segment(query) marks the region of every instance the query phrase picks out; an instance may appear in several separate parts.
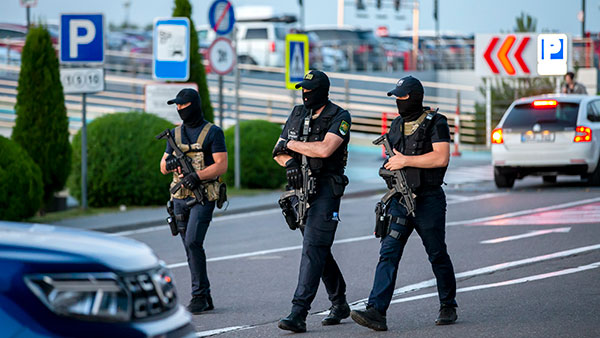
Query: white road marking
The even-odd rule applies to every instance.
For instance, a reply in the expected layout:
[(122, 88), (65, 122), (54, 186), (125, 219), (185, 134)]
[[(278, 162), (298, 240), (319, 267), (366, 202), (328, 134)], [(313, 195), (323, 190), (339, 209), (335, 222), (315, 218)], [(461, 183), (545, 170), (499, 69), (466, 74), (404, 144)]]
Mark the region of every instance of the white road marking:
[[(519, 284), (556, 277), (594, 269), (599, 268), (600, 266), (600, 262), (596, 262), (594, 263), (577, 267), (565, 269), (552, 272), (515, 279), (492, 283), (476, 285), (457, 289), (456, 293), (462, 293), (492, 288)], [(237, 326), (201, 332), (196, 333), (198, 337), (204, 337), (217, 334), (234, 331), (248, 329), (255, 327), (256, 326)], [(439, 293), (435, 292), (415, 296), (396, 299), (391, 301), (390, 304), (395, 304), (428, 298), (437, 297)], [(326, 311), (315, 314), (318, 315), (326, 314), (330, 311)], [(365, 306), (359, 307), (353, 306), (352, 309), (361, 309)]]
[[(600, 267), (600, 262), (596, 262), (591, 264), (557, 271), (510, 280), (500, 282), (478, 285), (456, 289), (457, 293), (461, 293), (498, 287), (518, 284), (561, 276), (594, 269)], [(430, 293), (409, 297), (392, 300), (390, 304), (394, 304), (427, 298), (435, 297), (439, 296), (437, 292), (433, 293)]]
[[(253, 212), (213, 217), (212, 223), (217, 222), (250, 217), (261, 216), (273, 213), (279, 213), (281, 209), (277, 208), (262, 210)], [(480, 195), (472, 196), (447, 195), (449, 200), (447, 204), (451, 205), (459, 203), (467, 202), (498, 197), (509, 193), (489, 193)], [(128, 236), (150, 232), (167, 230), (170, 228), (166, 225), (157, 226), (107, 234), (111, 236)], [(377, 194), (366, 197), (358, 197), (344, 200), (344, 203), (350, 203), (358, 201), (364, 202), (366, 200), (377, 200), (381, 198), (382, 194)]]
[(600, 222), (600, 203), (592, 203), (564, 209), (555, 210), (515, 217), (472, 224), (478, 226), (484, 225), (491, 226), (524, 225), (556, 225), (569, 223), (572, 224), (587, 224)]
[(484, 217), (468, 220), (449, 222), (448, 221), (445, 226), (465, 225), (484, 222), (525, 215), (559, 209), (567, 208), (584, 204), (592, 203), (600, 201), (600, 197), (570, 202), (549, 206), (539, 208), (507, 213), (493, 216)]
[[(514, 261), (497, 264), (455, 274), (457, 280), (485, 274), (540, 262), (574, 255), (586, 252), (600, 249), (600, 244), (594, 244), (596, 245), (587, 246), (553, 253)], [(427, 288), (436, 286), (436, 279), (431, 279), (426, 281), (421, 282), (405, 286), (394, 290), (393, 296), (397, 296), (406, 293), (418, 291)], [(369, 298), (364, 298), (350, 303), (351, 309), (363, 309)], [(328, 310), (316, 314), (323, 315), (328, 314)]]
[(199, 337), (206, 337), (220, 334), (228, 332), (244, 330), (252, 328), (254, 326), (245, 325), (243, 326), (236, 326), (219, 329), (209, 330), (208, 331), (196, 332), (196, 336)]
[(558, 228), (545, 230), (531, 231), (530, 232), (518, 235), (503, 237), (489, 240), (481, 241), (480, 244), (494, 244), (509, 241), (517, 240), (519, 239), (533, 237), (553, 233), (568, 233), (571, 229), (571, 227), (564, 227), (562, 228)]

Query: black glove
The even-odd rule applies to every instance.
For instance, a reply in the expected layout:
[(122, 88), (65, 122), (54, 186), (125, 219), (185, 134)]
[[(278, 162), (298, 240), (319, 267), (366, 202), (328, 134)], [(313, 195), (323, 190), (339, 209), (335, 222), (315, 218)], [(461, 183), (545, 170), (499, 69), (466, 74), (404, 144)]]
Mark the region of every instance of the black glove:
[(166, 161), (166, 167), (167, 171), (172, 171), (177, 169), (177, 167), (181, 166), (179, 165), (179, 161), (177, 159), (174, 155), (171, 154), (167, 156)]
[(186, 188), (190, 190), (194, 190), (195, 189), (200, 185), (201, 181), (199, 177), (196, 172), (194, 172), (184, 176), (182, 179), (182, 185)]
[(297, 189), (301, 188), (302, 184), (302, 173), (300, 169), (300, 165), (296, 159), (292, 158), (286, 162), (286, 176), (288, 181), (288, 185), (293, 188)]
[(273, 158), (279, 155), (284, 154), (288, 154), (287, 151), (287, 140), (280, 140), (276, 145), (273, 150)]

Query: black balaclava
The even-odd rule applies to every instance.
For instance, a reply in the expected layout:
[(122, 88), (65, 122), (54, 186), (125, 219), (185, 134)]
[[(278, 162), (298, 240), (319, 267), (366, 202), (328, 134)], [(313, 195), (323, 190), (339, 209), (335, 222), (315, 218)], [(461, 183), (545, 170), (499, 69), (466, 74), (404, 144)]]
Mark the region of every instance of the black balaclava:
[(398, 112), (406, 122), (417, 120), (423, 113), (423, 93), (415, 92), (409, 94), (409, 98), (406, 100), (402, 100), (396, 99), (397, 109), (398, 107)]
[(327, 104), (328, 98), (329, 86), (320, 86), (315, 88), (308, 92), (302, 92), (303, 103), (306, 108), (315, 110)]
[(183, 124), (187, 127), (192, 128), (198, 127), (204, 122), (204, 118), (202, 110), (200, 103), (198, 99), (193, 99), (189, 106), (185, 108), (177, 110), (181, 119), (183, 120)]

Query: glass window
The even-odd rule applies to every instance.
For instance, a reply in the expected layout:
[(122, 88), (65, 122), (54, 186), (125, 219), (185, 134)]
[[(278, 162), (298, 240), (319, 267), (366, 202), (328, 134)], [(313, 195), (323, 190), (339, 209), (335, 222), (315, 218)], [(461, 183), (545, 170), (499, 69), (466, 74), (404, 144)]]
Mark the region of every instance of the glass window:
[(246, 33), (245, 39), (262, 39), (267, 40), (268, 38), (267, 29), (265, 28), (249, 28)]
[(593, 122), (600, 122), (600, 100), (596, 100), (588, 104), (588, 109), (587, 113), (588, 115), (588, 119)]
[(535, 124), (539, 124), (542, 128), (558, 130), (567, 127), (575, 127), (579, 108), (579, 103), (572, 103), (560, 102), (555, 106), (547, 106), (535, 107), (530, 103), (517, 105), (511, 110), (504, 123), (502, 128), (527, 129), (531, 129)]
[(285, 28), (281, 27), (275, 27), (275, 36), (276, 40), (285, 40), (286, 36), (286, 35), (288, 32), (289, 31)]

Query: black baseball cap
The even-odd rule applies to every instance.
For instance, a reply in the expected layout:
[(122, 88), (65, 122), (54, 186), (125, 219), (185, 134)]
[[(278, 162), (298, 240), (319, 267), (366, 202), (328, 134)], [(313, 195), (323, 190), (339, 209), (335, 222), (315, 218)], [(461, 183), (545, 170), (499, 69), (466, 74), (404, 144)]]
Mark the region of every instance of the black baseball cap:
[(175, 98), (168, 101), (166, 103), (170, 105), (175, 103), (178, 104), (183, 104), (197, 100), (200, 102), (200, 97), (198, 93), (195, 89), (191, 88), (185, 88), (181, 90), (180, 90), (176, 97)]
[(317, 70), (312, 70), (304, 76), (304, 80), (296, 84), (295, 87), (297, 89), (301, 87), (305, 89), (311, 90), (320, 87), (325, 87), (329, 88), (330, 84), (329, 78), (324, 72)]
[(420, 81), (412, 76), (407, 76), (400, 79), (397, 83), (395, 88), (391, 90), (386, 94), (389, 96), (394, 95), (398, 97), (403, 97), (411, 93), (417, 93), (424, 94), (424, 90), (422, 85)]

